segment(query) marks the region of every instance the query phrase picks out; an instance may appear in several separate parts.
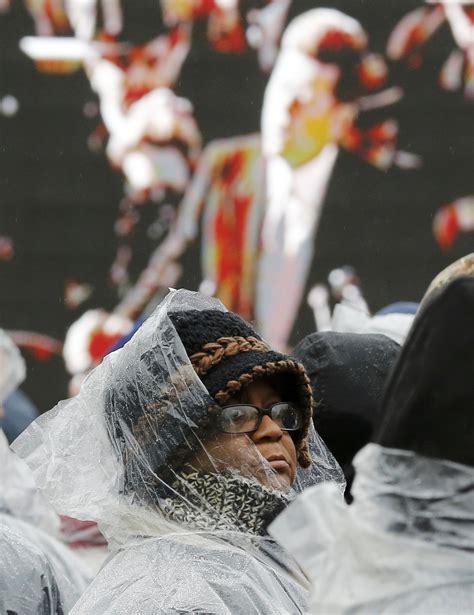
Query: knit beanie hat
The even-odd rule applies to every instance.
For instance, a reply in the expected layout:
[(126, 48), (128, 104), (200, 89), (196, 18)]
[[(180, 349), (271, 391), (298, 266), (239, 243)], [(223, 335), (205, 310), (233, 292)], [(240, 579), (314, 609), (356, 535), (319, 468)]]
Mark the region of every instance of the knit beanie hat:
[[(248, 384), (260, 379), (278, 376), (279, 381), (285, 383), (285, 389), (291, 391), (292, 399), (287, 400), (295, 403), (301, 409), (303, 416), (303, 427), (295, 435), (294, 439), (300, 466), (306, 469), (311, 463), (307, 438), (312, 415), (312, 388), (303, 365), (287, 355), (271, 350), (249, 323), (235, 313), (215, 310), (187, 310), (189, 311), (169, 312), (169, 316), (179, 335), (188, 356), (197, 374), (214, 400), (221, 406), (225, 405)], [(210, 412), (219, 412), (216, 408), (211, 408)]]
[[(114, 365), (110, 383), (104, 390), (105, 417), (111, 440), (124, 464), (122, 491), (149, 500), (152, 494), (160, 496), (160, 488), (170, 485), (191, 454), (201, 449), (203, 440), (218, 432), (219, 424), (216, 418), (221, 410), (243, 387), (261, 378), (274, 378), (277, 390), (282, 388), (290, 401), (302, 410), (303, 426), (299, 431), (292, 433), (299, 465), (308, 469), (312, 461), (309, 450), (308, 435), (313, 406), (311, 386), (303, 365), (291, 357), (271, 350), (251, 326), (238, 315), (218, 309), (191, 309), (167, 311), (165, 320), (146, 320), (137, 334), (142, 349), (137, 355), (126, 346), (118, 352), (124, 353), (114, 362), (114, 353), (109, 357)], [(132, 339), (130, 348), (138, 348), (136, 340)], [(161, 329), (155, 330), (155, 321)]]

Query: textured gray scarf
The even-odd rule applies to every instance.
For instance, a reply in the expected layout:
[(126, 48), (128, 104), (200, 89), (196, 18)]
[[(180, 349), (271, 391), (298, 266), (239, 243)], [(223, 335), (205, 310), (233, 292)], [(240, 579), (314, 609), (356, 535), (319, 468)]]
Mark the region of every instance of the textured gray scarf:
[(196, 472), (181, 475), (172, 485), (177, 495), (165, 499), (162, 505), (162, 512), (169, 520), (193, 529), (238, 531), (255, 535), (262, 535), (270, 521), (291, 501), (284, 493), (261, 485), (254, 480), (233, 474), (200, 474)]

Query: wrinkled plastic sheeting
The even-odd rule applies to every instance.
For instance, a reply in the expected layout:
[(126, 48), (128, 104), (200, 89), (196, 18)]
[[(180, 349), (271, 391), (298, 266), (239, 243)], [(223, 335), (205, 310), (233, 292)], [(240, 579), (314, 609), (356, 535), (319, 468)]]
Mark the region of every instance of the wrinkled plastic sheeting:
[(0, 404), (2, 404), (7, 398), (21, 383), (25, 379), (26, 373), (26, 367), (25, 362), (19, 350), (9, 336), (0, 328)]
[(67, 558), (72, 559), (74, 563), (71, 568), (78, 564), (82, 577), (86, 579), (92, 578), (98, 570), (108, 554), (105, 541), (99, 532), (95, 524), (87, 524), (83, 531), (74, 533), (70, 531), (74, 523), (78, 526), (86, 524), (71, 519), (68, 525), (63, 523), (59, 516), (40, 490), (36, 487), (31, 470), (24, 461), (17, 456), (10, 448), (4, 433), (0, 430), (0, 511), (7, 513), (16, 519), (23, 521), (68, 545), (74, 549), (79, 544), (84, 548), (76, 548), (75, 553), (81, 561), (72, 556), (68, 548), (63, 552)]
[[(12, 448), (24, 459), (33, 471), (35, 482), (59, 513), (79, 519), (97, 521), (109, 544), (122, 544), (139, 534), (163, 535), (176, 528), (170, 528), (163, 513), (160, 491), (176, 494), (176, 487), (166, 483), (162, 476), (166, 475), (169, 480), (183, 480), (175, 472), (172, 465), (167, 466), (167, 457), (180, 438), (192, 453), (197, 441), (222, 473), (217, 453), (207, 452), (194, 421), (215, 403), (195, 373), (180, 339), (168, 315), (168, 311), (213, 309), (226, 310), (218, 300), (180, 289), (171, 292), (124, 347), (108, 355), (100, 365), (87, 376), (77, 397), (60, 402), (55, 408), (39, 417), (15, 442)], [(337, 463), (315, 431), (310, 429), (310, 449), (316, 462), (308, 469), (299, 469), (292, 493), (325, 480), (337, 480), (343, 489), (343, 475)], [(120, 394), (123, 407), (134, 405), (146, 420), (147, 442), (152, 441), (155, 446), (153, 463), (166, 471), (159, 475), (154, 472), (145, 444), (117, 411), (110, 421), (110, 396)], [(245, 436), (245, 444), (253, 448), (263, 473), (274, 477), (274, 471)], [(150, 405), (158, 410), (161, 424), (154, 424), (148, 419)], [(125, 475), (131, 465), (135, 473), (132, 477)], [(131, 479), (136, 489), (126, 487)]]
[[(37, 419), (13, 445), (34, 472), (36, 482), (60, 514), (97, 522), (113, 550), (121, 549), (107, 562), (74, 610), (75, 614), (186, 612), (190, 610), (217, 613), (240, 612), (300, 612), (306, 600), (307, 581), (278, 545), (265, 534), (260, 523), (264, 515), (279, 512), (300, 490), (326, 480), (336, 480), (342, 493), (345, 484), (341, 469), (312, 427), (309, 433), (309, 448), (315, 462), (307, 469), (299, 468), (292, 488), (284, 488), (276, 474), (248, 435), (238, 435), (237, 463), (233, 463), (220, 446), (222, 435), (216, 434), (212, 447), (203, 423), (217, 405), (195, 372), (167, 312), (181, 310), (226, 309), (215, 299), (182, 290), (172, 291), (123, 348), (112, 353), (86, 378), (77, 397), (60, 403), (55, 409)], [(198, 453), (208, 462), (204, 474), (192, 465)], [(176, 451), (188, 458), (187, 465), (175, 460)], [(253, 603), (263, 608), (250, 608)]]
[(67, 548), (58, 541), (41, 530), (0, 511), (0, 612), (15, 615), (62, 615), (68, 613), (90, 582), (81, 564)]
[(10, 450), (7, 439), (0, 428), (0, 613), (34, 614), (65, 613), (72, 607), (91, 580), (87, 570), (71, 551), (56, 538), (59, 534), (59, 517), (35, 486), (30, 470), (27, 465)]
[(288, 615), (304, 612), (308, 594), (308, 582), (297, 568), (270, 539), (250, 540), (240, 535), (218, 534), (211, 537), (200, 534), (183, 534), (156, 539), (149, 539), (119, 552), (102, 570), (75, 606), (70, 615), (128, 615), (133, 612), (142, 615), (154, 615), (197, 612), (217, 615), (248, 614)]
[(336, 614), (411, 613), (419, 615), (452, 613), (461, 614), (474, 612), (474, 468), (456, 463), (423, 457), (409, 451), (385, 448), (370, 443), (355, 457), (356, 477), (353, 488), (354, 502), (350, 507), (344, 504), (337, 489), (331, 484), (319, 485), (307, 490), (270, 525), (269, 531), (296, 559), (311, 580), (311, 612)]
[(52, 507), (35, 485), (31, 471), (23, 460), (13, 453), (2, 430), (0, 428), (0, 510), (4, 510), (13, 516), (29, 523), (55, 536), (59, 536), (60, 521), (59, 517)]

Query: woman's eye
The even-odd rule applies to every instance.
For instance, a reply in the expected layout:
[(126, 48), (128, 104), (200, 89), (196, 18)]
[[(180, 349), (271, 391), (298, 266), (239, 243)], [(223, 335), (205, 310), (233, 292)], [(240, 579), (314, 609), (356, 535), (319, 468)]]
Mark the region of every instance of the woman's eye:
[(236, 409), (232, 411), (230, 415), (230, 419), (233, 421), (238, 421), (238, 420), (243, 418), (244, 416), (244, 414), (242, 410)]
[(233, 423), (240, 423), (245, 422), (248, 418), (248, 412), (241, 408), (229, 408), (226, 413), (226, 418), (228, 422)]
[(289, 415), (286, 415), (284, 416), (282, 421), (284, 426), (290, 428), (294, 426), (295, 424), (295, 418), (293, 414)]
[(297, 415), (295, 409), (288, 405), (283, 405), (276, 407), (273, 414), (274, 420), (284, 427), (290, 429), (294, 427), (297, 421)]

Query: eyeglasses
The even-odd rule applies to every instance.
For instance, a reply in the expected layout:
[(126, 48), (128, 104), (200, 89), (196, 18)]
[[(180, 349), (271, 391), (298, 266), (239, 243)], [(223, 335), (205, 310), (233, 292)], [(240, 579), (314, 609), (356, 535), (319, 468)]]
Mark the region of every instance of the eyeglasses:
[(289, 403), (285, 402), (278, 402), (273, 404), (268, 408), (262, 408), (252, 405), (242, 404), (225, 406), (221, 409), (220, 418), (222, 431), (231, 434), (240, 434), (256, 432), (260, 426), (264, 416), (269, 416), (279, 427), (282, 431), (297, 431), (303, 426), (303, 418), (301, 410)]

